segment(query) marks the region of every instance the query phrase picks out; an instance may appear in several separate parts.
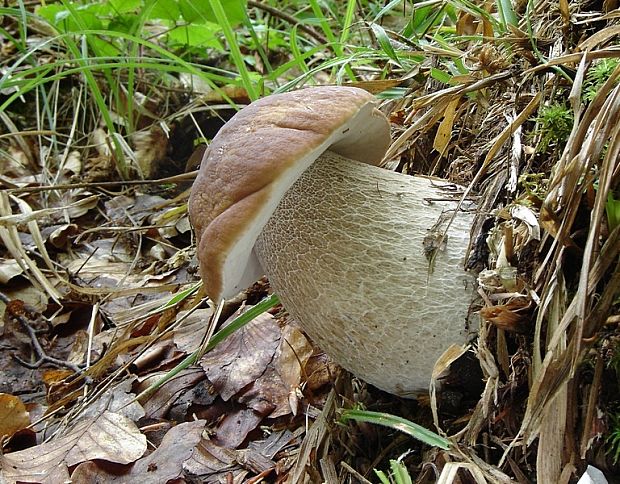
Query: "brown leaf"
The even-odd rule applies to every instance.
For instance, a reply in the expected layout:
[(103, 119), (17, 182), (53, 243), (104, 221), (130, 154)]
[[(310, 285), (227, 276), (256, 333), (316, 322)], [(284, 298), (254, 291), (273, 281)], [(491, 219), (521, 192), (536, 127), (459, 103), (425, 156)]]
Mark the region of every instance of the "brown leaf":
[(213, 440), (219, 446), (232, 449), (239, 447), (245, 440), (248, 434), (257, 427), (263, 419), (264, 415), (260, 414), (252, 409), (242, 408), (229, 412), (217, 428), (216, 436)]
[(205, 309), (197, 309), (188, 316), (186, 311), (179, 312), (177, 315), (177, 322), (181, 318), (185, 316), (182, 325), (173, 331), (173, 340), (176, 346), (182, 351), (189, 354), (199, 348), (202, 339), (208, 329), (208, 324), (213, 312), (211, 308)]
[(312, 354), (313, 349), (308, 340), (300, 330), (292, 326), (286, 326), (283, 331), (279, 346), (273, 359), (266, 371), (239, 397), (239, 401), (261, 413), (271, 410), (269, 416), (273, 418), (296, 412), (297, 408), (297, 401), (296, 390), (301, 381), (302, 370)]
[(131, 378), (127, 377), (116, 385), (110, 387), (94, 402), (86, 407), (80, 414), (82, 418), (94, 417), (106, 411), (113, 412), (126, 417), (133, 421), (136, 421), (145, 416), (145, 412), (140, 403), (135, 400), (136, 395), (132, 392), (132, 388), (135, 378)]
[(485, 307), (480, 310), (480, 316), (494, 325), (506, 331), (522, 333), (528, 330), (528, 323), (530, 320), (529, 308), (530, 310), (530, 302), (525, 299), (515, 299), (505, 304), (497, 305), (489, 307)]
[(206, 423), (203, 419), (190, 422), (182, 423), (172, 428), (167, 432), (158, 448), (149, 455), (138, 460), (127, 477), (122, 482), (129, 483), (151, 483), (156, 484), (166, 482), (183, 476), (183, 463), (191, 457), (194, 449), (200, 441), (202, 432)]
[(200, 362), (207, 376), (224, 400), (228, 400), (243, 388), (261, 376), (272, 359), (280, 339), (280, 328), (271, 314), (262, 314), (219, 344), (210, 352), (205, 355)]
[(236, 463), (237, 451), (221, 447), (215, 444), (212, 440), (202, 439), (189, 460), (184, 464), (184, 468), (191, 474), (199, 477), (208, 482), (214, 482), (210, 480), (207, 481), (206, 476), (230, 474), (237, 474), (241, 471)]
[(20, 398), (9, 394), (0, 393), (0, 437), (7, 436), (9, 437), (30, 425), (30, 416)]
[[(170, 409), (184, 393), (188, 389), (195, 387), (201, 381), (205, 379), (203, 371), (198, 368), (187, 368), (168, 381), (161, 387), (144, 404), (144, 409), (148, 418), (165, 418)], [(167, 373), (163, 372), (158, 372), (151, 375), (136, 388), (137, 392), (145, 391), (150, 385), (156, 383)]]
[(443, 119), (439, 126), (434, 140), (433, 147), (441, 156), (443, 156), (450, 142), (457, 108), (460, 102), (460, 98), (458, 96), (448, 104), (445, 110)]
[(107, 483), (120, 482), (127, 484), (134, 483), (147, 484), (151, 483), (156, 484), (169, 482), (183, 477), (183, 464), (192, 457), (194, 450), (199, 443), (206, 422), (201, 420), (178, 424), (167, 432), (158, 448), (149, 455), (138, 460), (128, 473), (117, 469), (109, 469), (105, 463), (91, 461), (80, 464), (75, 470), (71, 477), (72, 482), (76, 484), (84, 483), (103, 482)]
[(130, 419), (111, 412), (105, 412), (96, 418), (81, 421), (67, 434), (56, 439), (25, 450), (0, 456), (1, 477), (10, 481), (41, 482), (47, 479), (59, 469), (72, 466), (88, 460), (99, 459), (122, 464), (133, 462), (146, 451), (146, 438)]
[(12, 279), (17, 276), (22, 274), (25, 271), (15, 259), (8, 259), (0, 258), (0, 284), (5, 285)]

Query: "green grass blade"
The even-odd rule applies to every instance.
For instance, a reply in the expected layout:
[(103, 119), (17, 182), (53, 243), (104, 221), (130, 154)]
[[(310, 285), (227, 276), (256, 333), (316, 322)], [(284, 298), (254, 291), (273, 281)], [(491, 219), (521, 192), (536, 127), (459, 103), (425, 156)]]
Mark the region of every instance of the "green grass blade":
[[(239, 316), (228, 325), (217, 332), (213, 335), (205, 349), (205, 353), (209, 351), (226, 338), (258, 316), (280, 303), (279, 297), (275, 294), (272, 294)], [(198, 361), (202, 355), (200, 348), (189, 355), (165, 375), (142, 392), (136, 396), (136, 400), (140, 400), (150, 395), (182, 371)]]
[(239, 48), (236, 36), (226, 14), (220, 0), (211, 0), (211, 6), (218, 22), (228, 43), (231, 57), (237, 69), (250, 99), (255, 100), (259, 97), (253, 83), (245, 62)]
[(403, 67), (398, 56), (392, 45), (392, 44), (385, 30), (378, 24), (375, 23), (371, 24), (371, 28), (379, 45), (386, 55), (400, 67)]
[(292, 29), (290, 33), (289, 39), (289, 43), (291, 50), (292, 55), (295, 62), (301, 71), (306, 73), (310, 70), (306, 64), (304, 57), (299, 49), (297, 33), (297, 24)]
[[(344, 52), (341, 45), (337, 40), (335, 35), (330, 26), (328, 21), (323, 12), (317, 0), (309, 0), (310, 5), (314, 14), (319, 21), (319, 24), (325, 36), (328, 40), (333, 50), (337, 57), (344, 57)], [(343, 65), (349, 79), (353, 82), (357, 80), (352, 68), (348, 65)]]
[(498, 9), (499, 17), (503, 27), (504, 31), (508, 31), (508, 25), (518, 26), (518, 21), (517, 16), (514, 10), (511, 0), (497, 0), (496, 4)]
[(401, 461), (397, 460), (390, 460), (390, 464), (393, 477), (394, 475), (394, 480), (396, 484), (412, 484), (412, 480), (410, 475), (405, 465)]
[(351, 25), (352, 25), (355, 12), (356, 4), (356, 0), (348, 0), (347, 7), (344, 19), (343, 26), (340, 38), (340, 44), (342, 45), (346, 43), (350, 34)]
[(401, 417), (385, 413), (351, 409), (353, 410), (345, 410), (342, 414), (340, 421), (344, 423), (351, 420), (385, 426), (405, 433), (431, 446), (448, 450), (452, 445), (450, 441), (434, 432)]

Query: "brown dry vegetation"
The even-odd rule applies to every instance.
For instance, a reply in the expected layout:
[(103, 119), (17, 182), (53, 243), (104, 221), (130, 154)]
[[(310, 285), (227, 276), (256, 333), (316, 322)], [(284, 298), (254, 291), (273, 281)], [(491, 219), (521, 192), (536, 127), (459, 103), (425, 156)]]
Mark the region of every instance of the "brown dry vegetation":
[[(385, 160), (389, 169), (442, 176), (467, 187), (464, 197), (476, 197), (478, 212), (472, 231), (470, 269), (479, 272), (479, 334), (465, 363), (454, 369), (444, 392), (413, 403), (377, 391), (337, 369), (278, 308), (257, 318), (180, 372), (169, 374), (181, 361), (204, 347), (215, 331), (269, 293), (267, 281), (261, 281), (215, 316), (200, 295), (192, 234), (186, 211), (187, 192), (199, 154), (191, 156), (196, 138), (210, 139), (234, 111), (226, 101), (247, 102), (248, 92), (236, 86), (200, 95), (171, 76), (168, 83), (138, 68), (132, 96), (110, 85), (105, 74), (94, 72), (102, 96), (112, 104), (120, 145), (116, 144), (78, 73), (60, 77), (39, 90), (0, 89), (0, 124), (0, 306), (3, 312), (0, 369), (1, 480), (28, 482), (134, 482), (357, 482), (378, 481), (371, 469), (384, 469), (400, 455), (415, 482), (575, 482), (590, 463), (612, 477), (620, 472), (620, 363), (618, 299), (620, 284), (620, 218), (617, 205), (620, 149), (619, 14), (616, 2), (540, 2), (513, 5), (522, 22), (500, 35), (481, 17), (458, 10), (458, 43), (426, 43), (423, 60), (413, 70), (359, 70), (356, 84), (376, 93), (398, 86), (400, 95), (380, 104), (393, 124), (393, 143)], [(446, 451), (430, 448), (392, 430), (364, 424), (337, 424), (340, 409), (361, 406), (402, 416), (448, 436), (455, 446)], [(452, 77), (450, 85), (438, 81), (430, 72), (445, 57), (462, 59), (470, 72)], [(51, 65), (66, 54), (53, 43), (37, 52), (39, 65)], [(36, 42), (53, 37), (48, 26), (32, 18), (26, 32)], [(0, 49), (3, 73), (22, 56), (7, 40)], [(5, 13), (1, 28), (18, 37), (19, 19)], [(307, 84), (335, 82), (327, 69), (305, 80)], [(251, 3), (250, 16), (263, 19), (274, 14)], [(274, 48), (271, 55), (283, 63), (288, 51)], [(129, 80), (127, 70), (112, 79), (121, 86)], [(229, 68), (226, 58), (214, 58), (211, 63)], [(476, 361), (482, 369), (482, 380), (476, 384)], [(326, 48), (316, 55), (337, 55)], [(322, 37), (313, 29), (308, 38)]]

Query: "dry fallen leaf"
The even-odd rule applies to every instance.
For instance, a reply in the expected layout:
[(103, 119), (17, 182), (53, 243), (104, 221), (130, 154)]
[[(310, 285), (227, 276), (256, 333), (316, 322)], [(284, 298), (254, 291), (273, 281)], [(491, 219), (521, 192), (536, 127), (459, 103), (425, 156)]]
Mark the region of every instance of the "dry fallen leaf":
[(313, 348), (305, 336), (299, 329), (289, 325), (283, 329), (279, 344), (274, 357), (268, 367), (252, 386), (248, 387), (239, 398), (240, 402), (245, 404), (257, 411), (263, 413), (269, 411), (269, 416), (273, 418), (291, 413), (295, 414), (297, 410), (297, 389), (301, 381), (302, 374), (306, 364), (313, 352)]
[(140, 458), (146, 450), (146, 438), (132, 421), (116, 413), (105, 412), (97, 417), (79, 421), (69, 433), (51, 441), (20, 451), (0, 456), (0, 480), (31, 482), (63, 482), (55, 479), (59, 472), (68, 476), (67, 468), (89, 460), (98, 459), (120, 464), (128, 464)]
[(251, 383), (261, 376), (272, 359), (278, 345), (280, 337), (280, 328), (272, 315), (262, 314), (220, 343), (210, 352), (205, 355), (200, 362), (207, 376), (224, 400), (228, 400), (245, 386)]
[(94, 402), (86, 407), (81, 414), (83, 418), (91, 417), (95, 417), (105, 411), (113, 412), (126, 417), (135, 422), (146, 415), (143, 407), (135, 399), (135, 395), (132, 391), (132, 386), (136, 379), (128, 377), (119, 383), (109, 388)]
[(225, 448), (234, 449), (240, 446), (245, 440), (250, 432), (257, 428), (260, 424), (264, 417), (264, 414), (260, 414), (252, 409), (244, 408), (237, 408), (227, 413), (217, 428), (216, 435), (212, 440), (218, 445)]
[[(144, 411), (149, 418), (165, 418), (173, 405), (182, 397), (186, 391), (193, 388), (201, 381), (205, 379), (204, 372), (198, 368), (192, 367), (184, 370), (161, 386), (144, 404)], [(140, 383), (136, 389), (137, 392), (145, 391), (150, 385), (156, 383), (167, 373), (162, 371), (153, 373), (147, 378)]]
[(187, 316), (187, 311), (182, 311), (177, 314), (177, 321), (184, 317), (183, 324), (173, 331), (173, 341), (180, 351), (189, 354), (199, 348), (203, 337), (208, 329), (208, 323), (213, 313), (210, 307), (205, 309), (197, 309)]
[(0, 393), (0, 437), (10, 437), (14, 434), (30, 425), (30, 417), (23, 403), (19, 397), (10, 394)]
[[(189, 474), (199, 477), (205, 482), (220, 482), (213, 479), (213, 476), (222, 475), (244, 476), (248, 473), (241, 470), (236, 462), (237, 452), (233, 450), (221, 447), (217, 445), (211, 440), (203, 439), (197, 447), (189, 460), (185, 462), (184, 467)], [(211, 476), (211, 480), (206, 478)]]
[(167, 432), (158, 448), (150, 454), (138, 460), (127, 473), (120, 474), (116, 472), (112, 474), (106, 471), (106, 467), (94, 462), (85, 462), (78, 466), (71, 477), (73, 483), (116, 482), (127, 484), (135, 483), (146, 484), (157, 484), (171, 482), (184, 477), (183, 466), (184, 462), (191, 458), (195, 448), (199, 444), (205, 424), (204, 420), (195, 421), (182, 423), (172, 428)]
[(0, 284), (5, 285), (12, 279), (17, 276), (22, 274), (25, 271), (15, 259), (8, 259), (0, 258)]

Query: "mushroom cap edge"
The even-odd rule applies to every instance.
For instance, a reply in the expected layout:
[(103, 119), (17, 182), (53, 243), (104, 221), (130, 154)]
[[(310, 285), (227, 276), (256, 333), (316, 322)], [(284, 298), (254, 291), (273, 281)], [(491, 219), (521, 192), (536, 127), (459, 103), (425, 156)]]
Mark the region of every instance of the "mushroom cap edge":
[(199, 173), (192, 187), (189, 203), (189, 213), (197, 235), (200, 272), (207, 294), (216, 302), (229, 297), (248, 286), (264, 273), (253, 251), (254, 244), (264, 225), (275, 210), (283, 195), (303, 172), (327, 149), (346, 157), (370, 164), (379, 164), (390, 143), (390, 129), (388, 120), (375, 106), (375, 97), (360, 88), (325, 86), (269, 96), (252, 103), (237, 113), (216, 135), (204, 155)]

